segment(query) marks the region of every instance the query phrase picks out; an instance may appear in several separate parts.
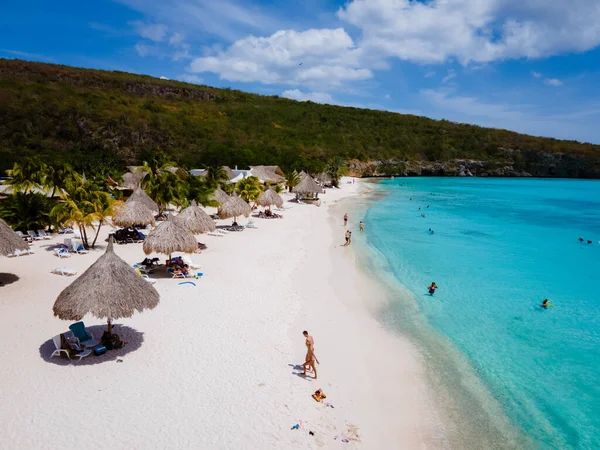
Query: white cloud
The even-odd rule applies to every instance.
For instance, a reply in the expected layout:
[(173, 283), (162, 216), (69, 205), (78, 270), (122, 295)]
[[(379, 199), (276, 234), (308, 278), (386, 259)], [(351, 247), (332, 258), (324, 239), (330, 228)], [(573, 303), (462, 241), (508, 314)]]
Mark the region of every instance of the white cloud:
[(436, 72), (434, 71), (430, 71), (426, 73), (425, 73), (424, 77), (426, 78), (430, 78), (436, 75)]
[(531, 70), (531, 75), (535, 78), (541, 78), (542, 74), (538, 72), (532, 71)]
[(597, 25), (600, 15), (600, 9), (596, 2), (588, 0), (572, 0), (568, 2), (553, 0), (433, 0), (426, 2), (407, 0), (354, 0), (338, 10), (338, 18), (357, 27), (363, 33), (358, 45), (367, 53), (424, 63), (442, 63), (454, 58), (464, 65), (473, 62), (487, 62), (500, 59), (519, 58), (537, 58), (569, 52), (579, 52), (588, 50), (600, 45), (600, 29)]
[(160, 79), (163, 80), (168, 80), (170, 79), (164, 76), (161, 76)]
[(141, 43), (137, 43), (134, 47), (139, 56), (144, 57), (145, 57), (153, 53), (154, 49), (154, 47)]
[(178, 80), (194, 84), (200, 84), (204, 81), (203, 80), (202, 78), (196, 75), (192, 74), (182, 74), (177, 77)]
[(166, 36), (167, 32), (167, 26), (160, 24), (152, 24), (144, 23), (140, 21), (134, 21), (130, 23), (135, 29), (138, 34), (142, 37), (151, 40), (155, 42), (160, 42), (164, 40)]
[(187, 49), (183, 49), (175, 52), (171, 59), (174, 61), (178, 61), (182, 59), (188, 59), (192, 57)]
[(246, 82), (261, 82), (267, 84), (339, 85), (344, 82), (363, 80), (373, 77), (371, 70), (361, 67), (357, 50), (352, 39), (341, 27), (337, 29), (312, 29), (302, 32), (291, 30), (279, 31), (268, 37), (256, 37), (252, 36), (237, 41), (228, 48), (215, 54), (195, 59), (190, 66), (190, 70), (197, 73), (208, 72), (219, 74), (222, 79)]
[(178, 46), (183, 43), (184, 43), (184, 36), (182, 33), (176, 32), (174, 33), (173, 33), (169, 39), (169, 44), (173, 46)]
[(317, 103), (333, 103), (333, 99), (331, 95), (327, 93), (321, 92), (310, 92), (304, 93), (297, 89), (283, 91), (281, 95), (282, 97), (300, 101), (311, 101)]
[(550, 79), (545, 79), (544, 82), (547, 85), (558, 87), (564, 84), (561, 80), (554, 78), (548, 78)]
[(447, 83), (456, 77), (456, 72), (455, 74), (454, 70), (450, 69), (447, 74), (442, 80), (442, 84), (446, 84)]

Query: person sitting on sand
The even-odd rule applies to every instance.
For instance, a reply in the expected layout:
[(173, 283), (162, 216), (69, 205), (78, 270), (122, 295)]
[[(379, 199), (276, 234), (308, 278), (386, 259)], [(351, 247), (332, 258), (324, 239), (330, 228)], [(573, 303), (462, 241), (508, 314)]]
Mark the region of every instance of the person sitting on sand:
[(364, 231), (364, 224), (361, 220), (359, 223), (359, 229), (361, 232)]
[(306, 376), (307, 369), (314, 373), (314, 379), (317, 379), (317, 373), (315, 363), (319, 363), (319, 362), (314, 353), (314, 341), (313, 337), (309, 335), (307, 331), (303, 331), (303, 334), (306, 340), (305, 344), (307, 348), (307, 353), (305, 358), (305, 362), (303, 365), (303, 376)]
[(435, 282), (432, 282), (432, 283), (428, 288), (429, 293), (432, 297), (435, 292), (435, 291), (438, 287)]
[(345, 213), (343, 218), (344, 222), (344, 226), (347, 226), (348, 216), (348, 215), (349, 214)]

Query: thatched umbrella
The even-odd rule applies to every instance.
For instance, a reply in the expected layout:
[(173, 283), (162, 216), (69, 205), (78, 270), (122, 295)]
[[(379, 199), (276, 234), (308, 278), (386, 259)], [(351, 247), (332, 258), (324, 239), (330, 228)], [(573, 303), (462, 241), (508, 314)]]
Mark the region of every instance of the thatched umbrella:
[(309, 176), (307, 176), (294, 187), (293, 186), (292, 192), (299, 194), (317, 194), (322, 192), (322, 187), (318, 185), (314, 179)]
[(140, 183), (147, 174), (147, 172), (139, 171), (134, 172), (128, 172), (123, 175), (123, 181), (118, 187), (119, 189), (124, 190), (134, 190), (139, 187)]
[(112, 320), (131, 317), (135, 311), (141, 312), (146, 309), (153, 309), (159, 303), (159, 294), (144, 278), (140, 277), (132, 267), (113, 252), (113, 239), (110, 237), (106, 252), (78, 278), (60, 293), (53, 307), (54, 315), (64, 320), (80, 321), (88, 312), (99, 319), (107, 319), (108, 325), (108, 335), (112, 334)]
[(115, 225), (125, 227), (131, 227), (135, 225), (154, 225), (154, 215), (152, 211), (142, 203), (138, 201), (128, 201), (115, 208), (115, 212), (113, 216), (112, 221)]
[(323, 184), (330, 184), (332, 181), (332, 179), (330, 175), (325, 172), (321, 172), (317, 177), (317, 181)]
[(218, 216), (222, 219), (233, 217), (235, 223), (238, 216), (243, 216), (247, 217), (251, 214), (251, 209), (249, 205), (243, 200), (239, 196), (233, 195), (228, 201), (224, 203), (218, 211)]
[(154, 252), (168, 255), (169, 260), (173, 252), (177, 252), (194, 253), (198, 248), (198, 244), (193, 234), (184, 228), (173, 220), (168, 220), (163, 222), (148, 234), (143, 243), (143, 249), (146, 255)]
[(284, 202), (281, 196), (275, 192), (272, 188), (267, 188), (269, 189), (265, 190), (257, 200), (258, 204), (264, 207), (270, 207), (271, 205), (275, 205), (280, 208)]
[(216, 229), (215, 223), (205, 211), (198, 206), (193, 199), (190, 206), (185, 209), (175, 217), (175, 222), (194, 234), (212, 231)]
[(0, 219), (0, 254), (5, 256), (13, 253), (17, 250), (25, 250), (28, 248), (28, 244), (12, 230), (12, 229), (4, 220)]
[(230, 198), (230, 196), (223, 191), (220, 186), (219, 186), (211, 196), (210, 195), (211, 200), (215, 200), (216, 201), (221, 205), (225, 204)]
[(148, 209), (154, 213), (159, 212), (159, 207), (145, 191), (141, 187), (137, 187), (127, 201), (127, 202), (131, 202), (136, 201), (141, 203), (145, 205)]

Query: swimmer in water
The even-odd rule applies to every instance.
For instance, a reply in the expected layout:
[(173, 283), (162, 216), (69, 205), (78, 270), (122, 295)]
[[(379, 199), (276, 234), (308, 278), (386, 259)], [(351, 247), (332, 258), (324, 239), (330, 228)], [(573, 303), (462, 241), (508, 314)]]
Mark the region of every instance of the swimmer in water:
[(554, 306), (549, 302), (549, 299), (544, 299), (541, 305), (542, 308), (546, 309), (550, 306)]
[(585, 240), (581, 237), (577, 240), (579, 240), (579, 242), (583, 242)]
[(432, 297), (435, 292), (435, 291), (438, 287), (435, 282), (432, 282), (432, 283), (428, 288), (429, 293)]

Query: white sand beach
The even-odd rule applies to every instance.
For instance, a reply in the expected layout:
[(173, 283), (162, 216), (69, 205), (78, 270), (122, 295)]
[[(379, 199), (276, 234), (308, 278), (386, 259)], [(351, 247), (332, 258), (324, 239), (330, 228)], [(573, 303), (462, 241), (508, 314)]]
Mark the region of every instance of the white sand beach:
[[(13, 273), (20, 278), (0, 287), (0, 423), (0, 449), (114, 448), (119, 449), (271, 449), (304, 448), (425, 449), (436, 429), (419, 356), (409, 341), (381, 327), (371, 313), (385, 303), (383, 290), (358, 270), (352, 248), (343, 247), (343, 213), (335, 203), (344, 198), (360, 194), (364, 185), (342, 183), (341, 189), (328, 189), (321, 207), (291, 203), (282, 220), (253, 219), (258, 227), (220, 237), (197, 235), (198, 240), (209, 245), (203, 253), (191, 256), (205, 275), (193, 284), (178, 284), (183, 280), (159, 277), (155, 286), (161, 297), (157, 308), (116, 322), (115, 331), (129, 343), (123, 348), (99, 357), (92, 355), (78, 362), (50, 356), (54, 348), (51, 337), (68, 330), (70, 323), (54, 317), (51, 308), (59, 293), (76, 278), (50, 274), (55, 267), (69, 267), (81, 274), (103, 253), (110, 227), (103, 229), (99, 247), (88, 254), (59, 259), (47, 247), (62, 240), (62, 236), (32, 244), (35, 254), (16, 258), (0, 258), (0, 280)], [(299, 375), (306, 351), (302, 330), (308, 330), (315, 340), (315, 351), (320, 363), (318, 380)], [(115, 245), (115, 252), (130, 264), (143, 260), (142, 244)], [(85, 317), (85, 324), (98, 339), (107, 324), (92, 317)], [(317, 402), (310, 395), (321, 387), (333, 408)], [(358, 221), (350, 217), (349, 226), (358, 235)]]

